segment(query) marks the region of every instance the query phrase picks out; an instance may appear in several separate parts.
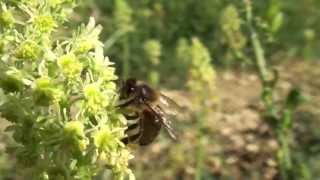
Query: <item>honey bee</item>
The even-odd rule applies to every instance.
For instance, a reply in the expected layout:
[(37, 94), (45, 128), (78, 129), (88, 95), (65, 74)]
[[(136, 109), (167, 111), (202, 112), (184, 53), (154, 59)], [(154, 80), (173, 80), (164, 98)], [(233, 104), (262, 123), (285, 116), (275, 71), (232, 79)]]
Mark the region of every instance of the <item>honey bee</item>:
[[(127, 111), (132, 113), (131, 114), (127, 113), (124, 114), (129, 123), (128, 127), (126, 130), (127, 137), (121, 140), (124, 144), (132, 143), (136, 143), (142, 146), (150, 144), (158, 135), (162, 127), (164, 127), (172, 139), (177, 140), (177, 136), (172, 126), (172, 122), (170, 121), (169, 117), (176, 114), (179, 107), (173, 100), (154, 89), (145, 83), (139, 82), (135, 79), (131, 78), (124, 82), (120, 90), (120, 104), (117, 106)], [(129, 124), (131, 120), (133, 123)], [(132, 121), (136, 120), (136, 122)]]

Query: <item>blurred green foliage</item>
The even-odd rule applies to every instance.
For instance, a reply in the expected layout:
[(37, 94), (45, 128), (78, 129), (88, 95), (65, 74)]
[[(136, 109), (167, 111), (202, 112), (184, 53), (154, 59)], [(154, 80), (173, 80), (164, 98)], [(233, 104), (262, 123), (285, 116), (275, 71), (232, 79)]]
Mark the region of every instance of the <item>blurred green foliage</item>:
[[(144, 43), (151, 39), (158, 41), (161, 47), (161, 51), (160, 64), (156, 66), (158, 71), (162, 75), (160, 80), (166, 82), (171, 80), (175, 82), (175, 79), (164, 77), (179, 73), (182, 62), (176, 61), (176, 48), (181, 38), (190, 39), (196, 36), (207, 47), (211, 55), (215, 61), (213, 63), (221, 65), (236, 65), (245, 63), (250, 64), (244, 53), (253, 53), (247, 47), (249, 42), (248, 38), (248, 33), (242, 19), (244, 16), (244, 7), (241, 1), (229, 0), (202, 0), (201, 2), (193, 0), (178, 0), (174, 1), (154, 0), (137, 0), (133, 1), (123, 0), (95, 0), (86, 4), (83, 8), (88, 12), (94, 11), (100, 22), (105, 26), (104, 34), (107, 44), (107, 54), (113, 59), (117, 61), (118, 71), (122, 74), (124, 78), (129, 75), (147, 79), (145, 74), (154, 74), (149, 72), (149, 68), (154, 66), (146, 56), (144, 51), (145, 45)], [(316, 20), (320, 18), (320, 12), (317, 10), (320, 6), (320, 2), (316, 0), (301, 1), (297, 0), (289, 1), (268, 0), (266, 1), (253, 1), (254, 11), (255, 16), (254, 21), (258, 28), (259, 34), (263, 35), (262, 42), (264, 46), (271, 50), (266, 53), (267, 59), (278, 60), (280, 55), (282, 59), (288, 57), (304, 57), (308, 59), (314, 59), (318, 57), (319, 42), (320, 22)], [(113, 42), (111, 47), (109, 42)]]
[[(105, 49), (109, 56), (116, 61), (118, 73), (122, 79), (131, 76), (148, 81), (155, 85), (161, 84), (171, 88), (184, 88), (193, 94), (192, 101), (203, 95), (202, 99), (214, 100), (215, 72), (210, 64), (219, 67), (243, 67), (243, 65), (255, 67), (260, 75), (264, 74), (262, 80), (268, 76), (264, 71), (269, 71), (269, 65), (276, 62), (297, 58), (308, 60), (319, 58), (320, 39), (318, 35), (320, 31), (319, 11), (320, 1), (314, 0), (301, 1), (297, 0), (288, 1), (280, 0), (252, 1), (252, 12), (254, 16), (250, 25), (246, 22), (246, 11), (243, 1), (229, 0), (177, 0), (173, 1), (157, 0), (96, 0), (82, 8), (89, 12), (94, 12), (100, 23), (104, 25)], [(202, 122), (208, 119), (203, 111), (194, 114), (197, 121), (196, 125), (200, 133), (199, 143), (205, 134), (201, 134)], [(255, 60), (258, 52), (251, 46), (257, 45), (253, 36), (259, 36), (258, 48), (263, 57), (262, 68), (257, 68)], [(203, 155), (201, 151), (198, 151), (198, 167), (197, 171), (201, 171), (201, 159)], [(198, 144), (199, 150), (204, 145)], [(256, 33), (252, 35), (252, 27)], [(202, 100), (201, 105), (207, 102)], [(201, 109), (210, 108), (207, 106)], [(120, 10), (124, 12), (119, 14)]]
[[(105, 53), (116, 63), (116, 71), (120, 78), (135, 77), (139, 79), (148, 81), (154, 86), (166, 85), (164, 87), (186, 89), (191, 95), (193, 105), (199, 105), (201, 110), (193, 114), (195, 122), (188, 128), (196, 126), (198, 144), (188, 146), (181, 144), (167, 151), (171, 163), (168, 167), (175, 167), (177, 172), (187, 163), (197, 166), (196, 172), (199, 179), (206, 177), (206, 167), (202, 167), (206, 152), (202, 151), (203, 147), (209, 144), (208, 140), (212, 137), (202, 131), (206, 128), (204, 124), (210, 118), (206, 111), (212, 110), (211, 103), (216, 101), (215, 87), (216, 77), (214, 67), (238, 68), (244, 65), (250, 67), (255, 65), (254, 59), (255, 53), (252, 47), (253, 42), (248, 24), (245, 22), (246, 14), (243, 1), (233, 0), (171, 0), (94, 0), (92, 1), (83, 1), (83, 5), (78, 7), (77, 14), (72, 17), (77, 21), (86, 22), (89, 16), (94, 16), (103, 27), (101, 34), (103, 41)], [(252, 25), (259, 36), (259, 47), (267, 64), (297, 58), (305, 60), (319, 59), (320, 35), (320, 0), (314, 0), (274, 0), (256, 1), (252, 0), (253, 12)], [(13, 53), (17, 58), (25, 59), (31, 62), (43, 55), (40, 51), (30, 51), (30, 49), (39, 49), (39, 44), (27, 40), (20, 43)], [(2, 87), (6, 87), (6, 91), (22, 90), (23, 84), (18, 80), (25, 75), (11, 69), (5, 77), (0, 77)], [(78, 74), (82, 67), (74, 61), (74, 57), (65, 55), (60, 58), (59, 66), (65, 70), (65, 74)], [(33, 97), (39, 104), (46, 105), (46, 102), (52, 99), (44, 99), (54, 93), (45, 78), (35, 82), (38, 88), (46, 90)], [(56, 28), (56, 24), (44, 15), (34, 20), (36, 28), (43, 32), (48, 32)], [(0, 24), (4, 27), (12, 27), (14, 23), (14, 17), (11, 13), (12, 9), (7, 10), (2, 8), (0, 15)], [(104, 144), (108, 133), (96, 134), (95, 144)], [(6, 52), (8, 48), (6, 39), (0, 40), (0, 54)], [(88, 51), (92, 45), (88, 44), (82, 44), (76, 53), (83, 53)], [(98, 96), (94, 86), (88, 86), (86, 93)], [(293, 96), (285, 101), (289, 105), (296, 103)], [(183, 154), (192, 154), (194, 150), (198, 153), (196, 157), (186, 156)], [(284, 118), (290, 116), (293, 112), (283, 111)], [(6, 161), (6, 157), (0, 155), (0, 164)], [(84, 34), (83, 39), (96, 39), (96, 37), (88, 37)], [(302, 159), (308, 159), (306, 154), (301, 152)], [(16, 0), (14, 2), (26, 2), (26, 0)], [(24, 112), (18, 112), (14, 113), (22, 116)], [(68, 127), (72, 127), (75, 125), (70, 123)], [(294, 163), (300, 161), (293, 159)], [(53, 0), (49, 2), (60, 2)], [(20, 117), (9, 117), (14, 119)]]

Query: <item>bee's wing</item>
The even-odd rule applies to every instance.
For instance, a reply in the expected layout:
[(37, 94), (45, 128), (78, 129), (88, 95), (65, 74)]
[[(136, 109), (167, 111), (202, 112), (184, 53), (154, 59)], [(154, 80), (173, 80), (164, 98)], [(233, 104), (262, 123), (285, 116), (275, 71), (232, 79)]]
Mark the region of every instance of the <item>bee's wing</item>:
[[(172, 125), (171, 121), (167, 120), (162, 120), (162, 123), (170, 136), (172, 139), (177, 140), (178, 138), (173, 128), (172, 129)], [(162, 119), (164, 119), (163, 117)]]
[(174, 130), (172, 126), (172, 122), (166, 117), (168, 117), (164, 111), (160, 108), (156, 106), (154, 107), (149, 104), (147, 104), (147, 106), (149, 109), (150, 110), (155, 114), (160, 121), (161, 123), (165, 128), (172, 139), (176, 140), (178, 139), (176, 134), (175, 134)]
[(164, 113), (168, 115), (175, 115), (179, 113), (177, 112), (180, 112), (182, 108), (173, 100), (170, 98), (160, 93), (159, 101), (158, 105), (161, 109), (163, 112)]

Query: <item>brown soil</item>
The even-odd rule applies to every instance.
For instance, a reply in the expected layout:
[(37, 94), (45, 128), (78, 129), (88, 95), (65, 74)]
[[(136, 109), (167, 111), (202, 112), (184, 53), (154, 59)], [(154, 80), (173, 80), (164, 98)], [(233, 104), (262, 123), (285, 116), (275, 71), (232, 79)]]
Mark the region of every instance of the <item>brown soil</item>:
[[(219, 103), (212, 111), (206, 120), (206, 134), (204, 138), (205, 151), (206, 155), (205, 160), (205, 175), (206, 179), (213, 179), (213, 177), (224, 179), (278, 179), (277, 164), (275, 157), (275, 153), (278, 147), (273, 131), (262, 117), (263, 111), (263, 107), (259, 99), (261, 90), (259, 79), (254, 73), (229, 71), (219, 72), (217, 82)], [(137, 178), (150, 176), (154, 179), (193, 179), (196, 171), (196, 162), (197, 150), (196, 146), (199, 142), (196, 136), (195, 120), (191, 118), (183, 118), (178, 124), (184, 123), (182, 130), (182, 138), (179, 144), (173, 143), (166, 138), (162, 136), (156, 142), (149, 146), (141, 149), (135, 154), (136, 157), (133, 163), (137, 173)], [(316, 71), (320, 67), (320, 63), (307, 63), (304, 61), (295, 61), (275, 67), (280, 71), (280, 76), (276, 88), (275, 97), (280, 105), (284, 98), (291, 88), (297, 86), (301, 88), (304, 96), (309, 100), (300, 106), (295, 114), (295, 124), (294, 129), (296, 136), (296, 143), (300, 143), (309, 146), (315, 135), (312, 130), (317, 128), (319, 129), (320, 124), (316, 118), (320, 116), (320, 71)], [(180, 102), (187, 107), (192, 106), (188, 102), (189, 97), (185, 93), (177, 92), (169, 92), (169, 96)]]

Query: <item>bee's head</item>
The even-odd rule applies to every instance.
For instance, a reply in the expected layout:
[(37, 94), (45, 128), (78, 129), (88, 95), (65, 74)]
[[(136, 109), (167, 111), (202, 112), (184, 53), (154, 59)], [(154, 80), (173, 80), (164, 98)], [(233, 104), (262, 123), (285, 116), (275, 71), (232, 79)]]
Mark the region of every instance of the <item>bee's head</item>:
[(127, 98), (131, 96), (136, 92), (137, 86), (137, 80), (133, 78), (130, 78), (126, 80), (123, 84), (120, 90), (120, 99)]

